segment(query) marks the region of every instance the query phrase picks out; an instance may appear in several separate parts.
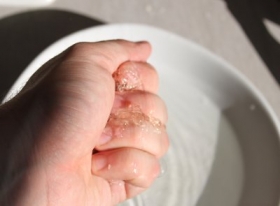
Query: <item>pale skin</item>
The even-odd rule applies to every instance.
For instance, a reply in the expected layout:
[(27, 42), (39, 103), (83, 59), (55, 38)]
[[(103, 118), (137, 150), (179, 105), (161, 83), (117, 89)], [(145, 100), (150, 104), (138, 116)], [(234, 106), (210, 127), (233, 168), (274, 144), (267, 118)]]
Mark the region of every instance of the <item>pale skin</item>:
[[(168, 138), (164, 128), (160, 134), (146, 133), (139, 138), (141, 131), (138, 127), (128, 128), (121, 138), (108, 137), (106, 124), (110, 113), (123, 106), (128, 102), (140, 106), (143, 112), (147, 114), (151, 113), (165, 125), (167, 118), (166, 108), (162, 100), (157, 96), (158, 82), (158, 77), (154, 68), (146, 62), (151, 52), (151, 45), (146, 42), (135, 43), (122, 40), (116, 40), (94, 43), (80, 43), (74, 45), (42, 66), (32, 77), (20, 93), (10, 101), (0, 106), (0, 167), (1, 171), (0, 188), (0, 205), (31, 206), (81, 206), (111, 206), (133, 197), (148, 188), (160, 173), (159, 159), (168, 149)], [(142, 86), (128, 92), (115, 92), (115, 82), (112, 75), (118, 68), (131, 66), (137, 69)]]

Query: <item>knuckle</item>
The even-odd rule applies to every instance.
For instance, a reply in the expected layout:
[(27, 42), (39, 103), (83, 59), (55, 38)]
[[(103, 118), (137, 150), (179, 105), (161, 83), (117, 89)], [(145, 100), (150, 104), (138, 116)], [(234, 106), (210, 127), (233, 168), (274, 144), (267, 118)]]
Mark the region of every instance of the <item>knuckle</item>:
[(162, 146), (163, 144), (163, 154), (165, 154), (166, 153), (168, 149), (170, 144), (167, 134), (166, 133), (164, 139), (163, 137), (164, 140)]
[(136, 44), (132, 42), (122, 39), (118, 39), (108, 42), (116, 45), (114, 46), (122, 46), (126, 47), (127, 46), (136, 47)]
[(85, 50), (92, 49), (92, 45), (91, 47), (90, 43), (83, 42), (79, 42), (77, 43), (76, 43), (70, 47), (70, 51), (74, 52), (78, 52), (77, 53)]
[(114, 64), (114, 59), (116, 58), (112, 52), (109, 51), (111, 50), (106, 50), (106, 52), (101, 49), (95, 49), (92, 53), (91, 58), (94, 62), (102, 68), (107, 70), (111, 72), (112, 68), (114, 70), (117, 68), (113, 68)]
[(168, 150), (170, 142), (169, 144), (169, 140), (166, 133), (164, 135), (160, 137), (161, 139), (161, 141), (159, 145), (159, 150), (158, 148), (157, 155), (155, 155), (159, 158), (163, 156)]
[(152, 74), (154, 78), (158, 78), (158, 76), (159, 76), (157, 71), (154, 66), (148, 63), (145, 63), (149, 66), (147, 67), (150, 71), (151, 72), (151, 76)]
[(150, 187), (154, 180), (159, 176), (161, 169), (159, 162), (155, 159), (153, 163), (153, 164), (143, 166), (142, 171), (131, 181), (135, 186), (143, 188), (147, 188)]
[(153, 165), (148, 168), (150, 169), (146, 171), (146, 173), (138, 177), (138, 181), (139, 179), (142, 180), (138, 182), (141, 182), (141, 187), (147, 188), (150, 187), (154, 180), (160, 175), (161, 167), (158, 161), (156, 161)]
[(153, 180), (160, 175), (161, 170), (161, 166), (159, 162), (157, 161), (152, 171), (151, 170), (151, 174), (152, 180)]
[(90, 52), (91, 54), (93, 49), (94, 48), (91, 43), (83, 42), (78, 42), (69, 47), (65, 57), (69, 60), (69, 59), (73, 59), (82, 61), (89, 56)]

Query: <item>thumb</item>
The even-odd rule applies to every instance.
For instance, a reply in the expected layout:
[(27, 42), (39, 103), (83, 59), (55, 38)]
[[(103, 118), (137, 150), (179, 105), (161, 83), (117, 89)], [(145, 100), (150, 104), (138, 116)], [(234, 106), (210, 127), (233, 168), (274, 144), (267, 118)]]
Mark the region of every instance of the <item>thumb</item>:
[[(41, 79), (38, 74), (37, 77), (41, 82), (33, 87), (29, 85), (30, 90), (34, 91), (36, 97), (37, 111), (41, 118), (34, 118), (33, 126), (37, 150), (45, 156), (55, 155), (55, 158), (66, 162), (65, 158), (70, 159), (82, 157), (91, 153), (101, 134), (105, 126), (113, 104), (115, 92), (114, 93), (115, 84), (111, 74), (124, 62), (129, 61), (146, 61), (150, 53), (150, 45), (145, 42), (134, 43), (122, 40), (93, 43), (78, 43), (69, 48), (62, 58), (47, 72), (41, 72), (45, 75)], [(41, 69), (45, 71), (49, 69), (41, 68), (38, 72), (39, 74)]]

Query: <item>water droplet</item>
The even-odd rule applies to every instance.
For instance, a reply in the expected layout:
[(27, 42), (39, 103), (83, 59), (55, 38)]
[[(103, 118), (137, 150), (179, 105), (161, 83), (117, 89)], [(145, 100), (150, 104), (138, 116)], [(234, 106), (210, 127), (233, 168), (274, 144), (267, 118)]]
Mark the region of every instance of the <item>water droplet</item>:
[(115, 90), (119, 92), (127, 91), (135, 89), (140, 87), (141, 85), (141, 84), (138, 72), (135, 65), (133, 63), (129, 63), (129, 66), (127, 65), (120, 67), (115, 73), (114, 71), (113, 77), (115, 81)]
[(133, 173), (137, 174), (137, 169), (135, 167), (133, 170)]
[(249, 106), (250, 111), (251, 110), (252, 111), (256, 110), (256, 105), (252, 104)]
[(110, 170), (111, 170), (112, 165), (110, 164), (109, 163), (107, 169)]
[(118, 133), (118, 137), (127, 127), (134, 126), (138, 126), (140, 127), (142, 131), (153, 132), (159, 134), (161, 133), (162, 129), (165, 129), (165, 125), (161, 123), (161, 121), (154, 117), (144, 114), (141, 109), (140, 106), (136, 105), (130, 105), (129, 107), (125, 108), (121, 108), (112, 113), (111, 114), (108, 120), (107, 125), (112, 127), (113, 128), (120, 128)]
[(166, 174), (167, 170), (167, 165), (165, 160), (164, 159), (160, 159), (160, 164), (161, 168), (160, 173), (158, 177), (159, 178), (160, 178)]

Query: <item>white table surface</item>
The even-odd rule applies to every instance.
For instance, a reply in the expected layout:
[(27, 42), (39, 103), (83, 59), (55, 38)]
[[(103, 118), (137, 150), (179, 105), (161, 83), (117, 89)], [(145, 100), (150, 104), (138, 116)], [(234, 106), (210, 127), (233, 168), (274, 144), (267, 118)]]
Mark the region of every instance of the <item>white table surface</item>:
[[(99, 19), (108, 23), (142, 23), (155, 26), (176, 33), (201, 45), (228, 61), (252, 81), (255, 86), (261, 91), (272, 107), (280, 119), (280, 91), (279, 86), (251, 44), (243, 30), (228, 9), (226, 3), (222, 0), (143, 0), (139, 1), (135, 0), (56, 0), (48, 6), (41, 7), (43, 8), (60, 9), (77, 13)], [(8, 6), (0, 5), (0, 19), (15, 14), (33, 9), (35, 7), (27, 6)], [(280, 27), (271, 24), (266, 26), (268, 26), (274, 37), (280, 39)]]

